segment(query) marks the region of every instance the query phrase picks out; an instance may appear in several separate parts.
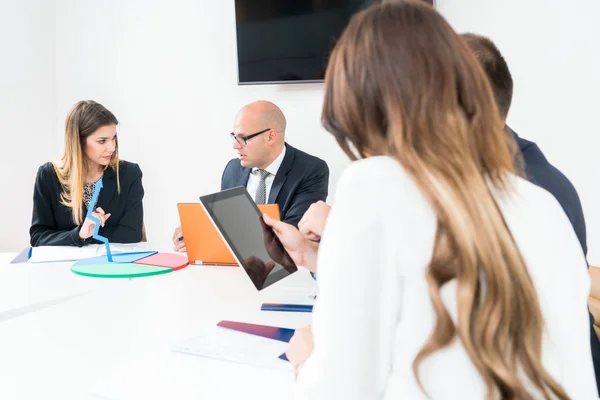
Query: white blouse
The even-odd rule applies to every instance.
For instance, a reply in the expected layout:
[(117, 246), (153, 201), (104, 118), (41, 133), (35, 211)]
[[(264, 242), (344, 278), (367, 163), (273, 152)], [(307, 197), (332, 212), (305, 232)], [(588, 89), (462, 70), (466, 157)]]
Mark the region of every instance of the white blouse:
[[(436, 215), (411, 179), (394, 159), (387, 157), (373, 157), (352, 163), (340, 178), (333, 207), (328, 219), (318, 255), (318, 283), (321, 291), (313, 313), (314, 350), (299, 373), (294, 393), (296, 399), (327, 400), (408, 399), (412, 400), (428, 398), (418, 385), (412, 370), (413, 361), (431, 334), (436, 319), (425, 278), (426, 269), (431, 258), (436, 230)], [(564, 212), (552, 195), (522, 179), (514, 177), (514, 194), (496, 199), (524, 259), (537, 292), (545, 323), (543, 343), (543, 365), (573, 399), (597, 399), (590, 345), (590, 331), (587, 307), (590, 283), (586, 262), (577, 238)], [(420, 366), (420, 377), (430, 399), (485, 399), (487, 391), (484, 383), (458, 338), (451, 345), (426, 358)], [(456, 281), (451, 281), (443, 287), (441, 296), (455, 321), (457, 316)]]

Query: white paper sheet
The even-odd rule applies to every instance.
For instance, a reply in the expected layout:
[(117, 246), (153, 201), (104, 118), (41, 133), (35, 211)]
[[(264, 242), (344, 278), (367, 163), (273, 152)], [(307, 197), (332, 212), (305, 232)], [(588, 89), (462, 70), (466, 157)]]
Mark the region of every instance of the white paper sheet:
[[(60, 262), (75, 261), (107, 254), (104, 244), (92, 244), (80, 248), (72, 246), (47, 246), (33, 247), (31, 256), (28, 262), (31, 263)], [(147, 251), (147, 243), (123, 244), (114, 243), (116, 244), (110, 244), (111, 252), (115, 254), (127, 252), (132, 252)]]
[(208, 328), (198, 336), (178, 343), (171, 349), (174, 351), (198, 356), (211, 358), (249, 365), (280, 370), (293, 371), (291, 364), (278, 358), (287, 348), (287, 343), (216, 326)]

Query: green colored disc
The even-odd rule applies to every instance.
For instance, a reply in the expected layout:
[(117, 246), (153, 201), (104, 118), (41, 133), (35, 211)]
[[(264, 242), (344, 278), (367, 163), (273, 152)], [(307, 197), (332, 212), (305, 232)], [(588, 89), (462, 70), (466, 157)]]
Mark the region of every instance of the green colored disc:
[(158, 267), (147, 265), (128, 263), (106, 263), (95, 264), (75, 263), (71, 268), (72, 272), (83, 276), (105, 278), (130, 278), (143, 277), (169, 273), (174, 270), (170, 268)]

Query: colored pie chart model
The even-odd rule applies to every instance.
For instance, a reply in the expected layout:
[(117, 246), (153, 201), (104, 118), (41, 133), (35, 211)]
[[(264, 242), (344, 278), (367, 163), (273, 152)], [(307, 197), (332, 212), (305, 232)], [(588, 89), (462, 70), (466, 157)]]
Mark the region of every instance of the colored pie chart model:
[(188, 262), (187, 258), (180, 255), (150, 251), (151, 252), (141, 252), (113, 254), (113, 262), (109, 262), (106, 256), (101, 256), (80, 260), (74, 263), (71, 268), (71, 271), (76, 274), (89, 277), (106, 278), (131, 278), (144, 277), (169, 273), (183, 268), (187, 266)]

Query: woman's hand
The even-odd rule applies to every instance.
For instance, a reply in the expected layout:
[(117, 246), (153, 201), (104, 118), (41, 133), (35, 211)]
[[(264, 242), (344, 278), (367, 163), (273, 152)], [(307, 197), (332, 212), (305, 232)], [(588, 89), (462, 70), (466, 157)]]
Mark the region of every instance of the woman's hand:
[(307, 239), (315, 241), (321, 238), (331, 207), (321, 200), (312, 204), (303, 216), (298, 225), (299, 230)]
[[(96, 222), (87, 217), (80, 229), (79, 234), (80, 238), (84, 240), (90, 238), (93, 234), (96, 226)], [(104, 227), (105, 223), (111, 215), (110, 213), (106, 214), (102, 208), (98, 207), (95, 211), (92, 212), (92, 215), (100, 220), (101, 227)]]
[(312, 272), (316, 272), (316, 257), (318, 249), (318, 244), (309, 241), (302, 235), (298, 229), (291, 225), (280, 221), (274, 220), (264, 213), (263, 218), (266, 225), (271, 227), (278, 238), (296, 265), (303, 266)]
[(289, 343), (286, 353), (286, 357), (293, 366), (297, 375), (299, 370), (311, 354), (314, 347), (312, 331), (311, 325), (296, 330)]

